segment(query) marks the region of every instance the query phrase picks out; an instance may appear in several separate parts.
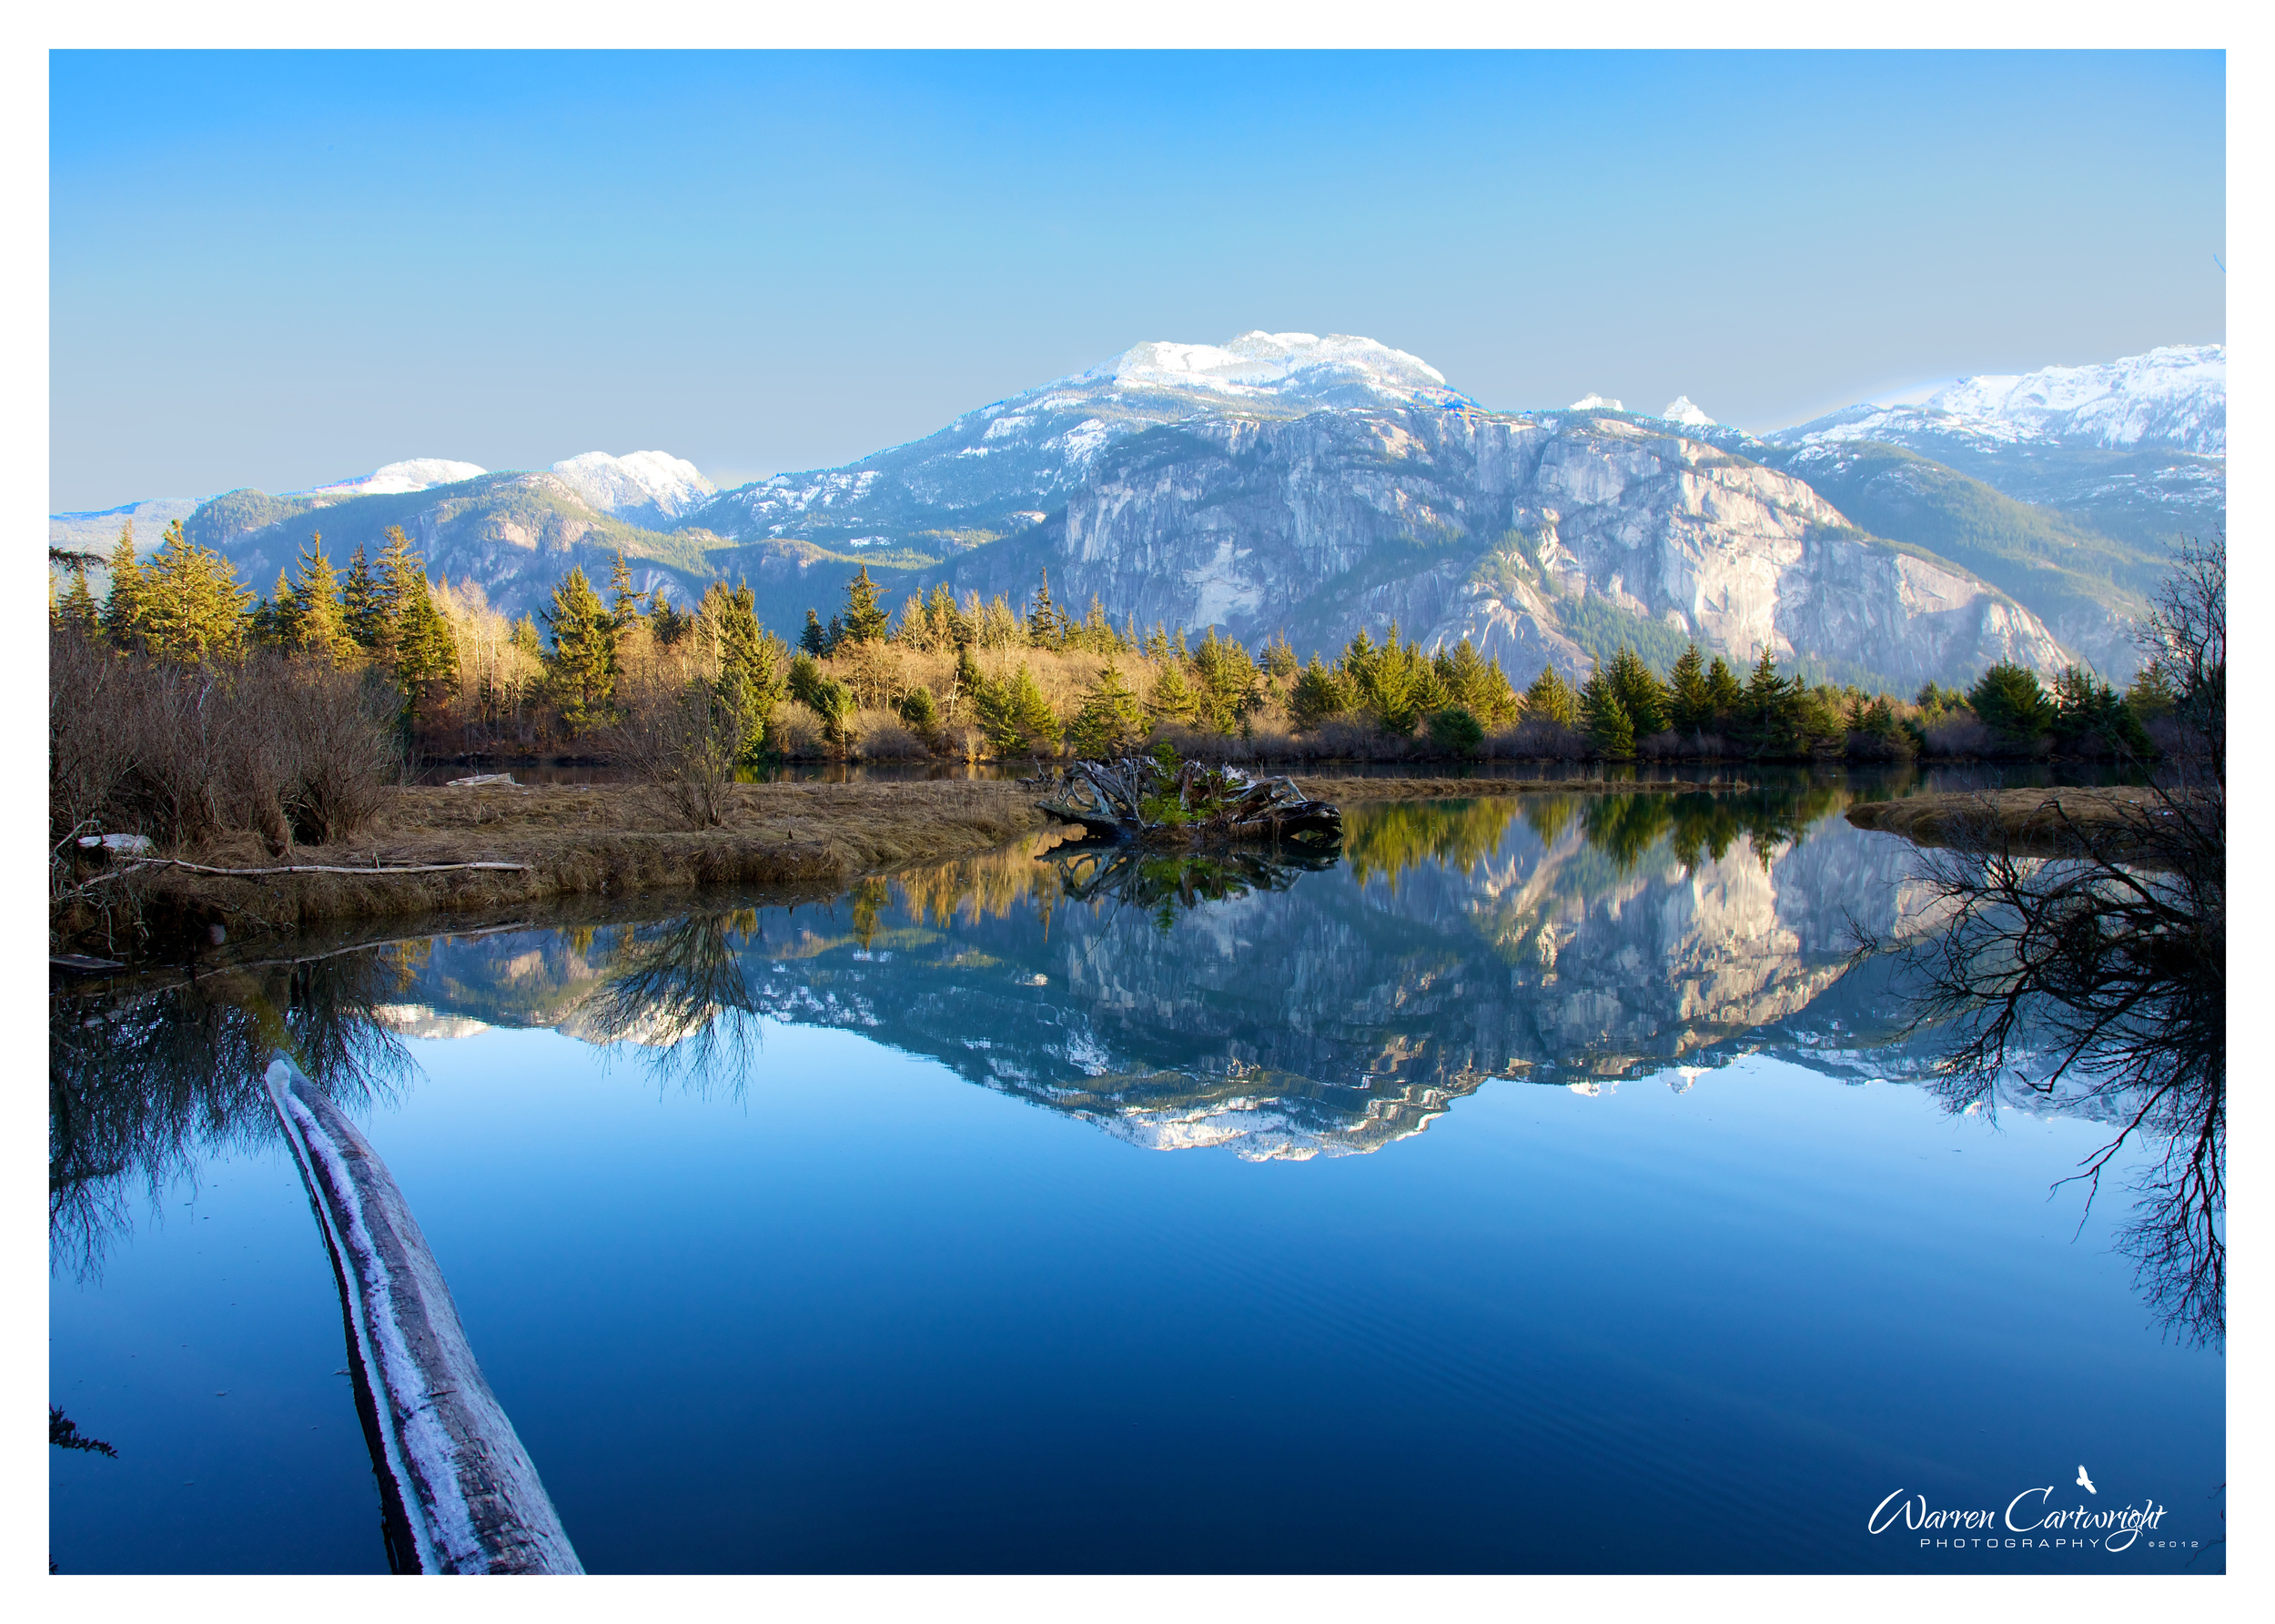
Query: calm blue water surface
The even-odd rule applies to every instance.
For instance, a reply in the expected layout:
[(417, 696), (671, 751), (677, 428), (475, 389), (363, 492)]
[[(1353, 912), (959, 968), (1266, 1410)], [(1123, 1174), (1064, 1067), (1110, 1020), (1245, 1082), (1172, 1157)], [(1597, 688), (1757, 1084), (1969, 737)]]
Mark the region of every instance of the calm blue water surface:
[[(450, 1281), (471, 1341), (592, 1571), (2219, 1571), (2224, 1361), (2161, 1334), (2113, 1242), (2127, 1201), (2051, 1187), (2110, 1135), (2108, 1124), (2061, 1113), (1952, 1115), (1916, 1078), (1926, 1052), (1895, 1039), (1886, 987), (1840, 973), (1844, 909), (1883, 926), (1904, 908), (1906, 849), (1791, 799), (1738, 821), (1694, 796), (1663, 805), (1440, 803), (1370, 812), (1332, 869), (1273, 876), (1099, 876), (1014, 852), (822, 903), (588, 921), (381, 949), (113, 1005), (91, 995), (58, 1013), (56, 1046), (89, 1100), (67, 1126), (123, 1165), (58, 1209), (50, 1397), (117, 1458), (53, 1451), (52, 1557), (65, 1571), (376, 1571), (384, 1567), (373, 1478), (349, 1389), (339, 1297), (298, 1175), (234, 1076), (281, 1028), (329, 1075), (401, 1186)], [(2055, 1505), (2163, 1504), (2160, 1528), (2127, 1550), (1945, 1548), (1866, 1520), (1891, 1492), (1964, 1510), (2053, 1484)]]

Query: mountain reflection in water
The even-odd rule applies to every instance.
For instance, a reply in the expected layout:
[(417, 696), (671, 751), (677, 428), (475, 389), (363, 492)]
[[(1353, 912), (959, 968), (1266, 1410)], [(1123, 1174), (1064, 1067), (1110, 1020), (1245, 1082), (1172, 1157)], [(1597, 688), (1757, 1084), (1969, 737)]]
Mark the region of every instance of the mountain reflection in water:
[[(830, 903), (785, 906), (745, 900), (665, 918), (444, 936), (261, 970), (210, 974), (107, 1008), (100, 997), (56, 1000), (52, 1187), (90, 1260), (99, 1250), (101, 1189), (129, 1172), (162, 1179), (189, 1135), (267, 1132), (259, 1074), (269, 1045), (283, 1044), (335, 1092), (387, 1086), (405, 1067), (400, 1036), (451, 1038), (493, 1026), (546, 1027), (620, 1050), (678, 1086), (739, 1092), (759, 1080), (763, 1020), (838, 1026), (940, 1060), (971, 1081), (1087, 1119), (1133, 1143), (1164, 1149), (1222, 1145), (1250, 1159), (1367, 1153), (1414, 1132), (1491, 1076), (1586, 1086), (1768, 1044), (1817, 1052), (1838, 1069), (1871, 1000), (1817, 1007), (1844, 973), (1851, 913), (1886, 932), (1899, 922), (1907, 864), (1904, 847), (1826, 821), (1847, 797), (1822, 787), (1804, 793), (1564, 795), (1378, 804), (1353, 809), (1340, 861), (1257, 851), (1190, 859), (1034, 840), (997, 852), (857, 884)], [(1809, 1014), (1811, 1033), (1775, 1030)]]

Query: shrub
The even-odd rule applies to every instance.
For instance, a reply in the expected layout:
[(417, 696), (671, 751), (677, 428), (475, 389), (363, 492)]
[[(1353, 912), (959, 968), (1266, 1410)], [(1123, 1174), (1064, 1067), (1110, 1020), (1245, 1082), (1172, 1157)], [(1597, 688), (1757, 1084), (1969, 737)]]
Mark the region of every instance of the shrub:
[(1427, 720), (1427, 730), (1431, 743), (1440, 752), (1462, 757), (1471, 757), (1479, 754), (1484, 740), (1484, 730), (1477, 717), (1465, 708), (1455, 706), (1433, 711)]

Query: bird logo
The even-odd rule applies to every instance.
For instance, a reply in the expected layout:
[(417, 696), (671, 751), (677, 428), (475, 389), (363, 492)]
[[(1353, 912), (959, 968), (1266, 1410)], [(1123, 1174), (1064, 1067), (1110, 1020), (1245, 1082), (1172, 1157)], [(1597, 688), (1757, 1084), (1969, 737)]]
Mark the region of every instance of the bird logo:
[(2084, 1466), (2080, 1465), (2078, 1469), (2077, 1485), (2085, 1488), (2088, 1493), (2098, 1494), (2098, 1490), (2090, 1479)]

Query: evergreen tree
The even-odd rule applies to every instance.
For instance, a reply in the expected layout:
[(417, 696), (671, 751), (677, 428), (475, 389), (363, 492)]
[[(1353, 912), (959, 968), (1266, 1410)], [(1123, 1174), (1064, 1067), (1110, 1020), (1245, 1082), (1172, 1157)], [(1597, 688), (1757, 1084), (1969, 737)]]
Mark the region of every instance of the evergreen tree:
[(1256, 666), (1239, 642), (1219, 639), (1211, 626), (1191, 660), (1197, 682), (1194, 697), (1197, 721), (1218, 733), (1228, 734), (1263, 703)]
[(1732, 669), (1722, 656), (1718, 655), (1713, 659), (1706, 677), (1709, 713), (1714, 725), (1719, 726), (1738, 716), (1744, 706), (1744, 693)]
[(247, 613), (253, 595), (239, 585), (228, 560), (188, 540), (178, 519), (168, 524), (165, 540), (147, 566), (142, 584), (142, 636), (153, 654), (189, 663), (233, 657), (241, 651), (248, 629)]
[(74, 561), (70, 568), (70, 583), (56, 610), (56, 618), (65, 624), (74, 627), (90, 638), (99, 635), (101, 630), (102, 610), (93, 597), (87, 580), (86, 560), (82, 558)]
[(297, 608), (287, 572), (280, 566), (272, 596), (257, 603), (253, 611), (252, 640), (257, 648), (288, 651), (294, 645), (297, 625)]
[(841, 642), (848, 646), (883, 641), (887, 628), (888, 618), (878, 603), (876, 590), (864, 565), (846, 587), (846, 606), (843, 618), (843, 628), (832, 643), (833, 652)]
[(958, 647), (956, 675), (947, 708), (951, 719), (976, 715), (980, 698), (991, 686), (973, 655), (969, 643)]
[(1599, 753), (1609, 759), (1623, 759), (1633, 755), (1635, 731), (1631, 717), (1620, 699), (1617, 687), (1604, 669), (1598, 666), (1580, 690), (1580, 705), (1592, 743)]
[(1765, 643), (1743, 692), (1742, 711), (1746, 730), (1761, 750), (1787, 748), (1795, 720), (1793, 710), (1797, 697), (1795, 686), (1779, 676), (1769, 647)]
[(526, 612), (513, 622), (508, 640), (509, 645), (541, 661), (545, 659), (546, 651), (536, 622), (532, 617)]
[(1671, 669), (1668, 685), (1668, 721), (1674, 729), (1686, 733), (1702, 731), (1714, 724), (1714, 702), (1706, 673), (1704, 657), (1695, 642), (1691, 642)]
[(1148, 700), (1148, 711), (1158, 722), (1188, 723), (1193, 719), (1196, 699), (1185, 677), (1182, 662), (1172, 659), (1162, 665)]
[(992, 743), (999, 752), (1021, 749), (1032, 753), (1057, 752), (1063, 731), (1029, 668), (1022, 661), (1013, 680), (993, 686), (979, 719)]
[(1658, 679), (1631, 649), (1623, 644), (1615, 654), (1607, 673), (1610, 683), (1631, 723), (1635, 736), (1646, 738), (1664, 731), (1667, 727), (1667, 692)]
[(384, 590), (366, 560), (363, 549), (359, 546), (352, 552), (342, 591), (342, 626), (348, 637), (357, 647), (369, 653), (380, 650), (388, 634), (388, 609)]
[(1481, 658), (1467, 636), (1452, 651), (1441, 651), (1436, 662), (1439, 675), (1452, 706), (1465, 710), (1481, 724), (1499, 725), (1513, 721), (1521, 706), (1498, 664)]
[(136, 558), (132, 519), (126, 519), (108, 561), (110, 582), (101, 619), (102, 633), (113, 646), (126, 651), (141, 647), (144, 616), (142, 568)]
[(552, 642), (547, 680), (572, 736), (606, 724), (612, 719), (616, 677), (615, 625), (580, 566), (573, 566), (556, 590), (543, 617)]
[(1987, 669), (1967, 694), (1967, 704), (1989, 729), (2011, 741), (2028, 741), (2053, 731), (2057, 710), (2041, 687), (2035, 673), (2012, 661), (2003, 661)]
[(440, 693), (455, 689), (459, 679), (458, 654), (451, 628), (436, 607), (427, 580), (421, 574), (399, 590), (392, 676), (403, 698), (403, 717), (406, 732), (413, 729)]
[(1066, 630), (1061, 615), (1053, 601), (1048, 587), (1047, 569), (1041, 570), (1037, 590), (1026, 617), (1027, 638), (1032, 647), (1063, 649), (1066, 642)]
[(1299, 669), (1299, 662), (1283, 629), (1266, 645), (1259, 657), (1263, 668), (1271, 678), (1285, 680), (1294, 676)]
[(1324, 665), (1316, 651), (1295, 681), (1289, 701), (1289, 712), (1299, 730), (1312, 731), (1323, 721), (1342, 715), (1350, 708), (1351, 699), (1348, 685), (1336, 671)]
[(816, 659), (826, 657), (830, 651), (831, 646), (829, 636), (820, 621), (816, 611), (809, 607), (805, 613), (805, 623), (798, 641), (798, 648), (810, 657)]
[(1136, 695), (1114, 666), (1101, 666), (1097, 681), (1089, 688), (1068, 730), (1068, 740), (1078, 755), (1093, 758), (1118, 756), (1137, 743), (1145, 734), (1148, 726)]
[(1171, 656), (1171, 649), (1165, 625), (1158, 621), (1144, 641), (1144, 651), (1147, 659), (1156, 662), (1166, 662)]
[(857, 739), (852, 722), (856, 707), (851, 691), (842, 681), (824, 675), (813, 655), (802, 652), (792, 661), (786, 687), (790, 697), (814, 712), (822, 724), (824, 738), (833, 756), (842, 757)]
[(2169, 715), (2180, 701), (2181, 693), (2162, 662), (2152, 661), (2141, 667), (2128, 686), (2126, 696), (2128, 706), (2143, 722)]
[(1580, 713), (1578, 694), (1552, 666), (1545, 666), (1526, 691), (1523, 699), (1525, 718), (1570, 727), (1577, 724)]
[(679, 610), (672, 601), (666, 587), (660, 585), (650, 595), (650, 617), (653, 635), (658, 647), (672, 648), (678, 644), (693, 627), (693, 617)]
[(715, 580), (707, 590), (693, 618), (703, 645), (716, 661), (715, 693), (739, 721), (738, 761), (753, 762), (768, 748), (774, 713), (785, 693), (790, 654), (784, 644), (757, 623), (753, 590), (746, 584), (732, 590)]
[(612, 624), (621, 632), (643, 618), (640, 607), (640, 594), (635, 590), (628, 563), (620, 548), (613, 555), (610, 577), (611, 597), (610, 613)]

